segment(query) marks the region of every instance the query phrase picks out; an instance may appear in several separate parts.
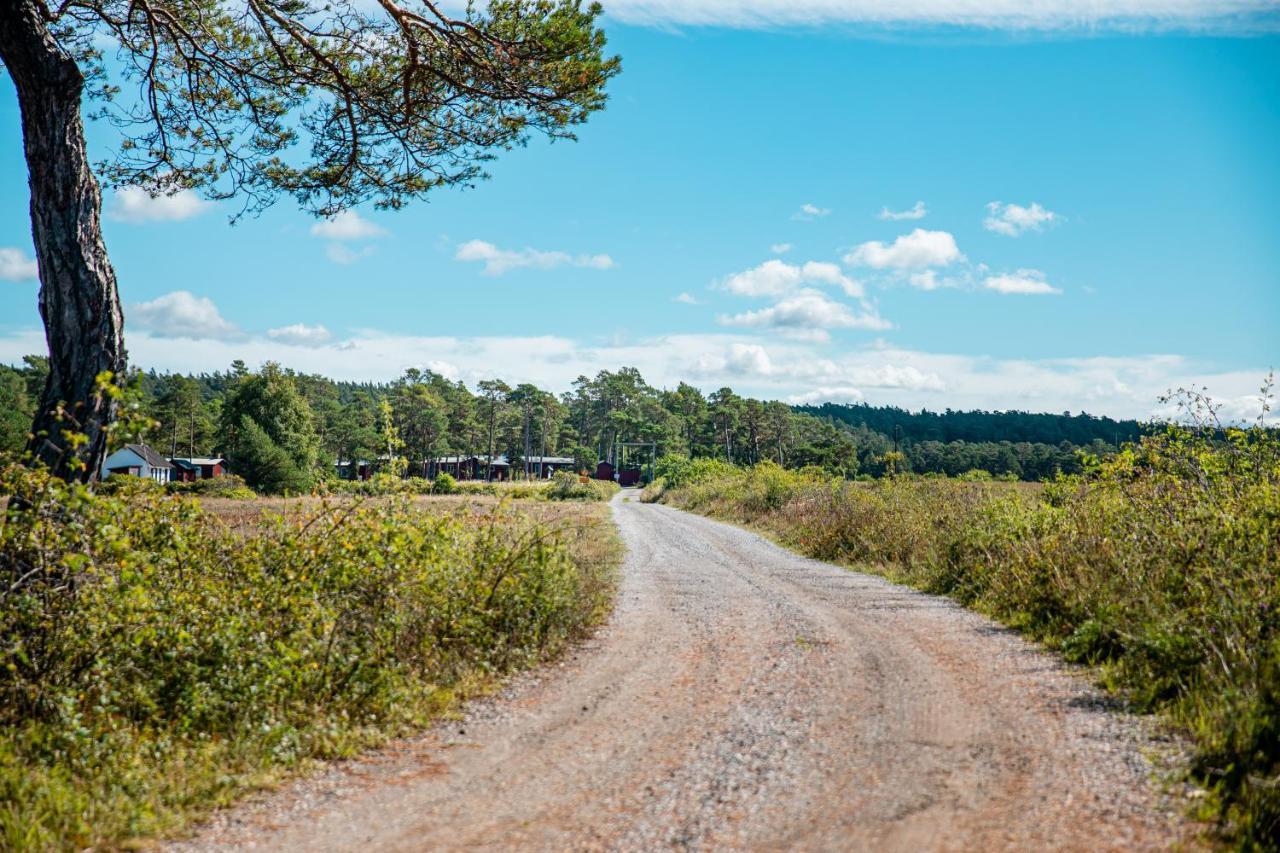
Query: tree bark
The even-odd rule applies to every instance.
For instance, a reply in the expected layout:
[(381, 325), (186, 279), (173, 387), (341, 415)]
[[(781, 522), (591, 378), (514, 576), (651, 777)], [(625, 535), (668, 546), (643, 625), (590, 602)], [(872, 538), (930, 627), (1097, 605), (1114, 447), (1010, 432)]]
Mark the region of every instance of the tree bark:
[[(0, 0), (0, 57), (15, 84), (21, 113), (25, 157), (29, 172), (31, 222), (40, 280), (39, 305), (49, 350), (49, 376), (33, 424), (29, 450), (34, 458), (65, 479), (87, 481), (96, 478), (106, 453), (106, 428), (115, 414), (115, 401), (96, 392), (96, 377), (106, 370), (119, 377), (127, 366), (123, 337), (123, 317), (114, 276), (101, 235), (101, 194), (88, 160), (80, 108), (84, 77), (74, 58), (55, 41), (42, 14), (44, 6), (32, 0)], [(83, 433), (88, 440), (78, 447), (66, 437), (66, 433)]]

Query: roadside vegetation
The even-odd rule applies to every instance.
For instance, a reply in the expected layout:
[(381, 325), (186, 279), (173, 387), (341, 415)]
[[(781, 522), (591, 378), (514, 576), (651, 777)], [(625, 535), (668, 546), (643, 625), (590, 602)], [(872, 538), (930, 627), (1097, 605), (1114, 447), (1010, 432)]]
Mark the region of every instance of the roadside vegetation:
[(1161, 711), (1195, 743), (1190, 773), (1209, 790), (1200, 816), (1217, 821), (1225, 838), (1243, 848), (1274, 848), (1280, 835), (1280, 436), (1273, 428), (1222, 428), (1207, 401), (1190, 394), (1182, 399), (1192, 426), (1169, 426), (1106, 458), (1085, 460), (1085, 471), (1038, 486), (997, 483), (981, 476), (960, 479), (890, 476), (873, 483), (847, 481), (815, 468), (789, 472), (770, 462), (742, 469), (709, 460), (664, 459), (644, 498), (754, 527), (803, 554), (879, 573), (929, 592), (948, 595), (1054, 648), (1071, 661), (1096, 665), (1102, 681), (1141, 711)]
[(345, 756), (420, 726), (501, 675), (547, 658), (601, 621), (610, 604), (618, 551), (605, 506), (597, 502), (514, 502), (481, 495), (436, 498), (336, 496), (252, 501), (214, 495), (198, 498), (141, 485), (106, 495), (16, 465), (2, 473), (4, 491), (26, 502), (25, 508), (9, 507), (0, 526), (0, 805), (0, 849), (72, 849), (120, 845), (135, 837), (176, 832), (193, 817), (320, 759)]

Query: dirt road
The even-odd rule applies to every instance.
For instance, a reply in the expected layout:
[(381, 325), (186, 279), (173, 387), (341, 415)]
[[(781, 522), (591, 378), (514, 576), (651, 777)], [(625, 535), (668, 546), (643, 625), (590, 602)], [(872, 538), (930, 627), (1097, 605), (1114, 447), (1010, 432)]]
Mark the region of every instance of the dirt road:
[(469, 717), (371, 760), (351, 763), (217, 818), (196, 840), (193, 847), (247, 846), (293, 850), (779, 848), (804, 849), (1163, 849), (1187, 831), (1155, 793), (1142, 724), (1109, 711), (1080, 678), (994, 625), (943, 600), (791, 554), (740, 529), (621, 495), (613, 507), (628, 553), (617, 612), (606, 630), (560, 665), (520, 679), (501, 697), (478, 704)]

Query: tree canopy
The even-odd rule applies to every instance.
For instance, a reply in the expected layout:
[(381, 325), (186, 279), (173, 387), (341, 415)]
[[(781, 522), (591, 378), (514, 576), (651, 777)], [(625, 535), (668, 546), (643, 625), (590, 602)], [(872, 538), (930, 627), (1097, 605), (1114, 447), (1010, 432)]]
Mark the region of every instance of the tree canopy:
[(601, 7), (568, 0), (498, 0), (453, 17), (431, 0), (382, 0), (370, 4), (341, 0), (246, 0), (228, 3), (221, 0), (73, 0), (40, 8), (60, 44), (73, 55), (91, 83), (89, 94), (99, 103), (94, 115), (108, 120), (121, 135), (121, 144), (97, 164), (110, 185), (139, 185), (156, 194), (197, 187), (214, 198), (243, 197), (247, 211), (260, 209), (285, 192), (306, 209), (327, 216), (365, 201), (393, 209), (437, 187), (476, 181), (493, 151), (522, 144), (533, 131), (559, 139), (605, 104), (604, 83), (619, 71), (619, 58), (604, 55), (605, 36), (596, 23)]
[[(878, 476), (892, 471), (959, 476), (981, 472), (996, 477), (1038, 480), (1080, 470), (1080, 450), (1096, 454), (1115, 446), (1104, 437), (1119, 435), (1121, 442), (1145, 429), (1139, 422), (1062, 415), (998, 412), (909, 412), (895, 407), (800, 407), (743, 396), (726, 387), (708, 394), (685, 382), (672, 389), (654, 388), (632, 367), (580, 377), (560, 396), (529, 383), (482, 380), (470, 386), (428, 370), (410, 369), (394, 381), (379, 383), (340, 382), (268, 364), (255, 374), (238, 362), (228, 370), (191, 376), (137, 372), (129, 375), (130, 398), (158, 425), (141, 438), (163, 452), (176, 445), (180, 455), (226, 455), (234, 470), (260, 489), (297, 491), (315, 479), (333, 476), (337, 462), (366, 462), (377, 470), (397, 458), (408, 475), (428, 475), (429, 461), (447, 456), (481, 457), (478, 475), (486, 475), (484, 456), (507, 455), (513, 477), (522, 475), (531, 456), (573, 457), (577, 468), (592, 469), (599, 459), (628, 464), (648, 461), (647, 450), (618, 459), (621, 442), (654, 443), (657, 452), (743, 464), (772, 461), (789, 468), (816, 466), (842, 476)], [(41, 379), (41, 362), (32, 359), (24, 368), (0, 368), (0, 400)], [(920, 424), (963, 423), (965, 438), (955, 438)], [(0, 450), (20, 450), (23, 439), (0, 429)], [(1070, 429), (1074, 442), (1059, 436)]]
[(496, 152), (523, 144), (535, 133), (563, 139), (605, 103), (605, 83), (620, 70), (619, 59), (606, 55), (600, 5), (571, 0), (492, 0), (454, 15), (428, 0), (0, 0), (0, 58), (17, 91), (31, 195), (30, 215), (41, 284), (39, 300), (51, 362), (30, 429), (30, 456), (63, 477), (92, 480), (106, 452), (106, 427), (116, 414), (114, 395), (99, 394), (99, 377), (126, 371), (123, 313), (101, 230), (101, 195), (85, 139), (80, 105), (86, 100), (119, 134), (95, 169), (112, 186), (138, 186), (154, 196), (196, 189), (215, 199), (242, 199), (236, 216), (262, 210), (284, 194), (315, 215), (332, 216), (362, 202), (395, 209), (440, 187), (473, 183)]

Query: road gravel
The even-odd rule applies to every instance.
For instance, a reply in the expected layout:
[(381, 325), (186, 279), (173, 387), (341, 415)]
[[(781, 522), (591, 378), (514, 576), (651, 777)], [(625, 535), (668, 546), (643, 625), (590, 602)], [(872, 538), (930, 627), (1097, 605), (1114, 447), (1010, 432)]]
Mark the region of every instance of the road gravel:
[(1119, 713), (1075, 671), (993, 623), (948, 601), (788, 552), (751, 532), (659, 505), (640, 504), (634, 492), (623, 492), (612, 506), (627, 552), (616, 611), (606, 627), (555, 665), (518, 677), (500, 695), (472, 704), (465, 717), (358, 761), (346, 762), (218, 815), (178, 849), (363, 850), (615, 850), (684, 849), (925, 850), (1126, 850), (1197, 846), (1178, 794), (1156, 780), (1178, 747), (1155, 734), (1152, 722)]

